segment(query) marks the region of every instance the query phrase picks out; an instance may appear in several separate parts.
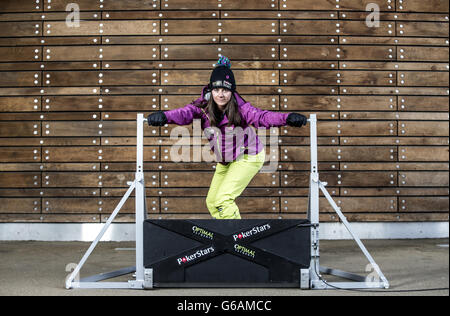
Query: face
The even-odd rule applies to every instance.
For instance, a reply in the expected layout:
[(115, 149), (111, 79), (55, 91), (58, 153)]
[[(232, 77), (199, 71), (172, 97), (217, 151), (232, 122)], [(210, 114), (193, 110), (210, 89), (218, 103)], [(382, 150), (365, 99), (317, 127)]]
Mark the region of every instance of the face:
[(224, 110), (226, 106), (231, 99), (232, 95), (232, 93), (230, 90), (223, 88), (216, 88), (212, 90), (212, 95), (215, 102), (221, 110)]

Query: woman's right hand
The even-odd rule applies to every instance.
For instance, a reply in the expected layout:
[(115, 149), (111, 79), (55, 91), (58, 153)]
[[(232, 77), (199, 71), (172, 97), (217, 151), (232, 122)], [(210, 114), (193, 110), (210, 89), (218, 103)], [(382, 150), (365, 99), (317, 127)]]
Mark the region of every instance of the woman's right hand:
[(168, 121), (166, 116), (163, 111), (158, 111), (148, 116), (147, 121), (149, 126), (164, 126)]
[(301, 114), (295, 113), (291, 113), (287, 118), (287, 125), (297, 127), (307, 126), (307, 117)]

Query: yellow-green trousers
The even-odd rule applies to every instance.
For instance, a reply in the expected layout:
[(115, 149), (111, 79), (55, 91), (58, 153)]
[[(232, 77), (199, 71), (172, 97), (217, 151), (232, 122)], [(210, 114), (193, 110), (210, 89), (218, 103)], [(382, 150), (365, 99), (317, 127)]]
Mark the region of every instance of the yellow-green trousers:
[(265, 157), (265, 153), (263, 149), (258, 155), (243, 155), (241, 158), (226, 165), (218, 163), (209, 190), (206, 201), (207, 207), (213, 217), (217, 219), (241, 219), (239, 209), (235, 202), (235, 199), (240, 196), (253, 178), (263, 166)]

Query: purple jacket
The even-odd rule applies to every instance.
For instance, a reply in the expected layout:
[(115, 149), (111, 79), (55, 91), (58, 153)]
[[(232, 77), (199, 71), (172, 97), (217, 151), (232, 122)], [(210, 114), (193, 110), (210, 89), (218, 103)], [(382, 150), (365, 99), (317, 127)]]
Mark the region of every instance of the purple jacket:
[(211, 148), (214, 152), (218, 162), (225, 164), (234, 161), (243, 154), (255, 155), (259, 153), (263, 150), (263, 146), (258, 137), (254, 128), (265, 128), (285, 126), (287, 118), (290, 113), (280, 113), (263, 110), (253, 107), (249, 102), (245, 102), (237, 92), (234, 93), (242, 120), (242, 127), (227, 126), (229, 122), (226, 115), (217, 127), (212, 128), (206, 111), (200, 107), (195, 105), (207, 100), (203, 99), (207, 87), (204, 87), (200, 98), (184, 107), (165, 112), (169, 124), (188, 125), (192, 123), (194, 119), (201, 119), (201, 125), (210, 143)]

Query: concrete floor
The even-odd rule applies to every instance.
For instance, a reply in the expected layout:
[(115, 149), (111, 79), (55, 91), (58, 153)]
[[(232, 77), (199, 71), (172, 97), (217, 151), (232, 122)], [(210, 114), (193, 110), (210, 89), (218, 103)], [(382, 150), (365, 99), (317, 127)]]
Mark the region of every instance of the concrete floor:
[[(70, 263), (78, 263), (90, 244), (79, 242), (0, 242), (0, 295), (47, 295), (52, 296), (115, 295), (126, 296), (130, 295), (165, 296), (269, 296), (366, 295), (434, 295), (449, 296), (449, 290), (422, 292), (408, 292), (374, 293), (333, 290), (323, 291), (314, 291), (293, 289), (159, 289), (148, 291), (124, 290), (68, 290), (64, 288), (65, 278), (70, 273), (65, 271)], [(449, 288), (449, 256), (448, 239), (427, 239), (425, 240), (367, 240), (363, 242), (390, 282), (392, 291), (431, 288)], [(105, 242), (99, 244), (81, 271), (81, 277), (115, 270), (134, 265), (134, 252), (130, 250), (134, 244), (129, 242), (121, 243)], [(321, 241), (321, 265), (364, 275), (369, 274), (364, 270), (368, 262), (353, 241)], [(113, 281), (125, 281), (132, 277), (129, 275)], [(327, 281), (339, 281), (330, 276), (323, 276)]]

